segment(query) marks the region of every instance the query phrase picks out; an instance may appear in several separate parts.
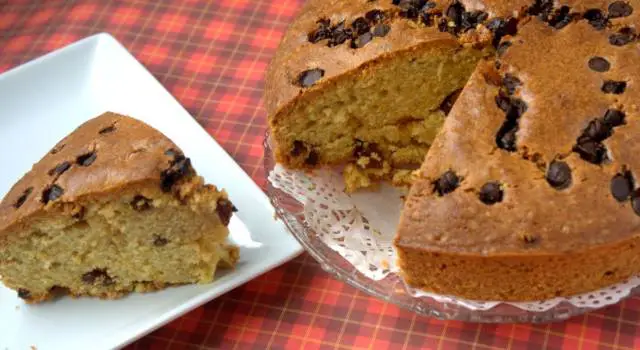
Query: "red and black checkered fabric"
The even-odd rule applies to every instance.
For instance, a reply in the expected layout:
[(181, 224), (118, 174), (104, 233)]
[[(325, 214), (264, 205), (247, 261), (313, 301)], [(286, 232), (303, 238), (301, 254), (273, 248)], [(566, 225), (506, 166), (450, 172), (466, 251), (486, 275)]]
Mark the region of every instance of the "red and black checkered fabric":
[[(111, 33), (133, 53), (260, 185), (264, 185), (262, 140), (266, 121), (262, 98), (264, 72), (284, 31), (301, 6), (303, 0), (130, 0), (91, 0), (81, 1), (45, 0), (0, 0), (0, 72), (89, 35), (103, 31)], [(243, 349), (298, 348), (498, 349), (640, 349), (640, 297), (632, 298), (617, 305), (561, 323), (541, 325), (483, 325), (426, 318), (374, 299), (328, 276), (311, 257), (306, 254), (193, 311), (132, 344), (131, 349), (209, 349), (216, 348)]]

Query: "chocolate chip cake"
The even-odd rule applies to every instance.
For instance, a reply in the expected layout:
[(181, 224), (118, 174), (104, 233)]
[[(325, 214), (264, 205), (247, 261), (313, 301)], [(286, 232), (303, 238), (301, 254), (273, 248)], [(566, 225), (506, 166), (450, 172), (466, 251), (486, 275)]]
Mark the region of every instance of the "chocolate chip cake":
[(158, 131), (138, 120), (112, 113), (106, 113), (85, 123), (61, 141), (12, 187), (0, 204), (0, 275), (5, 285), (17, 291), (17, 295), (31, 304), (45, 300), (60, 292), (75, 296), (95, 296), (105, 298), (117, 298), (134, 291), (140, 292), (159, 289), (170, 285), (212, 282), (217, 266), (232, 267), (238, 258), (238, 248), (226, 243), (228, 232), (227, 226), (235, 209), (225, 192), (212, 185), (205, 185), (192, 167), (190, 161), (175, 144)]
[[(286, 35), (268, 75), (266, 95), (277, 160), (293, 169), (326, 165), (344, 165), (348, 190), (368, 186), (380, 179), (388, 179), (420, 162), (420, 168), (409, 181), (412, 185), (404, 207), (395, 242), (403, 278), (412, 286), (439, 293), (479, 300), (525, 301), (572, 295), (611, 285), (640, 272), (640, 192), (636, 178), (640, 172), (640, 122), (637, 103), (640, 54), (636, 29), (639, 23), (640, 1), (571, 0), (491, 1), (364, 0), (360, 1), (311, 1)], [(396, 153), (414, 147), (421, 150), (407, 162), (398, 162)], [(414, 132), (415, 122), (429, 133)], [(384, 24), (386, 35), (375, 35)]]

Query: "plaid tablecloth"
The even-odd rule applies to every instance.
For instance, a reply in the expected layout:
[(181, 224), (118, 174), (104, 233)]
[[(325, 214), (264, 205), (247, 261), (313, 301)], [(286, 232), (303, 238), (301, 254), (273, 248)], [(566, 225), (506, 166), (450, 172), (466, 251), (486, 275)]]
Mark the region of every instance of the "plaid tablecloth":
[[(262, 100), (264, 72), (287, 26), (300, 8), (303, 0), (192, 0), (170, 1), (140, 0), (136, 1), (102, 0), (71, 1), (53, 0), (0, 0), (0, 72), (89, 35), (103, 31), (111, 33), (137, 57), (260, 185), (264, 185), (262, 140), (266, 123)], [(309, 255), (304, 255), (193, 311), (132, 344), (131, 349), (206, 349), (217, 348), (240, 349), (298, 348), (491, 349), (640, 349), (640, 298), (634, 297), (614, 306), (560, 323), (541, 325), (486, 325), (437, 320), (419, 316), (373, 298), (328, 276)]]

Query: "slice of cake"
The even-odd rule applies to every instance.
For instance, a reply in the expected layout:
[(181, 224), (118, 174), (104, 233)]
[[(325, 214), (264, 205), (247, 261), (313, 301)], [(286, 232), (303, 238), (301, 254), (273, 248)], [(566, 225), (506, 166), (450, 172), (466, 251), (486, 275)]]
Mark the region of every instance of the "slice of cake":
[(133, 291), (141, 292), (159, 289), (170, 285), (211, 282), (218, 266), (232, 267), (238, 258), (238, 249), (227, 243), (228, 225), (234, 208), (224, 191), (204, 184), (180, 149), (163, 134), (140, 121), (113, 113), (105, 113), (81, 126), (61, 141), (14, 185), (0, 204), (0, 276), (7, 287), (15, 289), (20, 297), (28, 302), (39, 302), (50, 298), (57, 292), (65, 292), (74, 296), (96, 296), (104, 298), (116, 298)]

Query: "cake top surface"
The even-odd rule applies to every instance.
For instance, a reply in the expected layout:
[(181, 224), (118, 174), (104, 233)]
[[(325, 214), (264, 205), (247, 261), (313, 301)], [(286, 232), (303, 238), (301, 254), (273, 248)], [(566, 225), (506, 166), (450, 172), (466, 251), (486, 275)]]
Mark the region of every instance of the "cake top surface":
[[(516, 36), (503, 38), (497, 61), (483, 63), (478, 67), (454, 106), (420, 170), (420, 179), (411, 190), (400, 225), (397, 244), (407, 247), (489, 254), (540, 253), (577, 250), (623, 240), (640, 233), (640, 192), (637, 188), (637, 178), (640, 174), (640, 121), (636, 102), (640, 96), (640, 67), (636, 64), (640, 58), (635, 28), (640, 2), (575, 1), (564, 10), (557, 2), (551, 11), (562, 16), (534, 16), (521, 20)], [(601, 17), (592, 9), (599, 9)]]
[[(543, 17), (558, 28), (584, 14), (594, 22), (604, 25), (626, 25), (635, 23), (640, 12), (633, 10), (633, 2), (598, 0), (515, 0), (511, 1), (491, 0), (360, 0), (356, 1), (336, 0), (309, 0), (286, 33), (266, 74), (265, 103), (268, 113), (272, 117), (287, 109), (294, 103), (315, 90), (316, 84), (328, 82), (336, 77), (353, 72), (355, 68), (389, 57), (395, 53), (424, 45), (439, 47), (466, 45), (481, 47), (497, 46), (500, 37), (514, 33), (517, 21), (532, 15)], [(629, 7), (631, 12), (625, 13)]]
[(157, 182), (158, 186), (167, 189), (185, 172), (185, 168), (190, 168), (188, 159), (184, 158), (180, 149), (164, 135), (145, 123), (129, 117), (107, 112), (83, 124), (63, 139), (11, 188), (0, 204), (0, 231), (58, 203), (72, 202), (81, 197), (100, 194), (122, 188), (127, 185), (145, 181)]
[[(356, 1), (334, 0), (310, 0), (305, 5), (300, 14), (288, 29), (268, 69), (266, 79), (265, 102), (268, 113), (272, 116), (307, 91), (313, 90), (313, 85), (321, 80), (326, 81), (351, 71), (355, 68), (382, 56), (423, 44), (433, 42), (444, 43), (456, 48), (457, 42), (454, 36), (424, 25), (416, 12), (408, 16), (401, 6), (390, 0), (371, 1), (363, 0)], [(417, 1), (415, 6), (411, 5), (405, 8), (413, 11), (417, 5)]]

